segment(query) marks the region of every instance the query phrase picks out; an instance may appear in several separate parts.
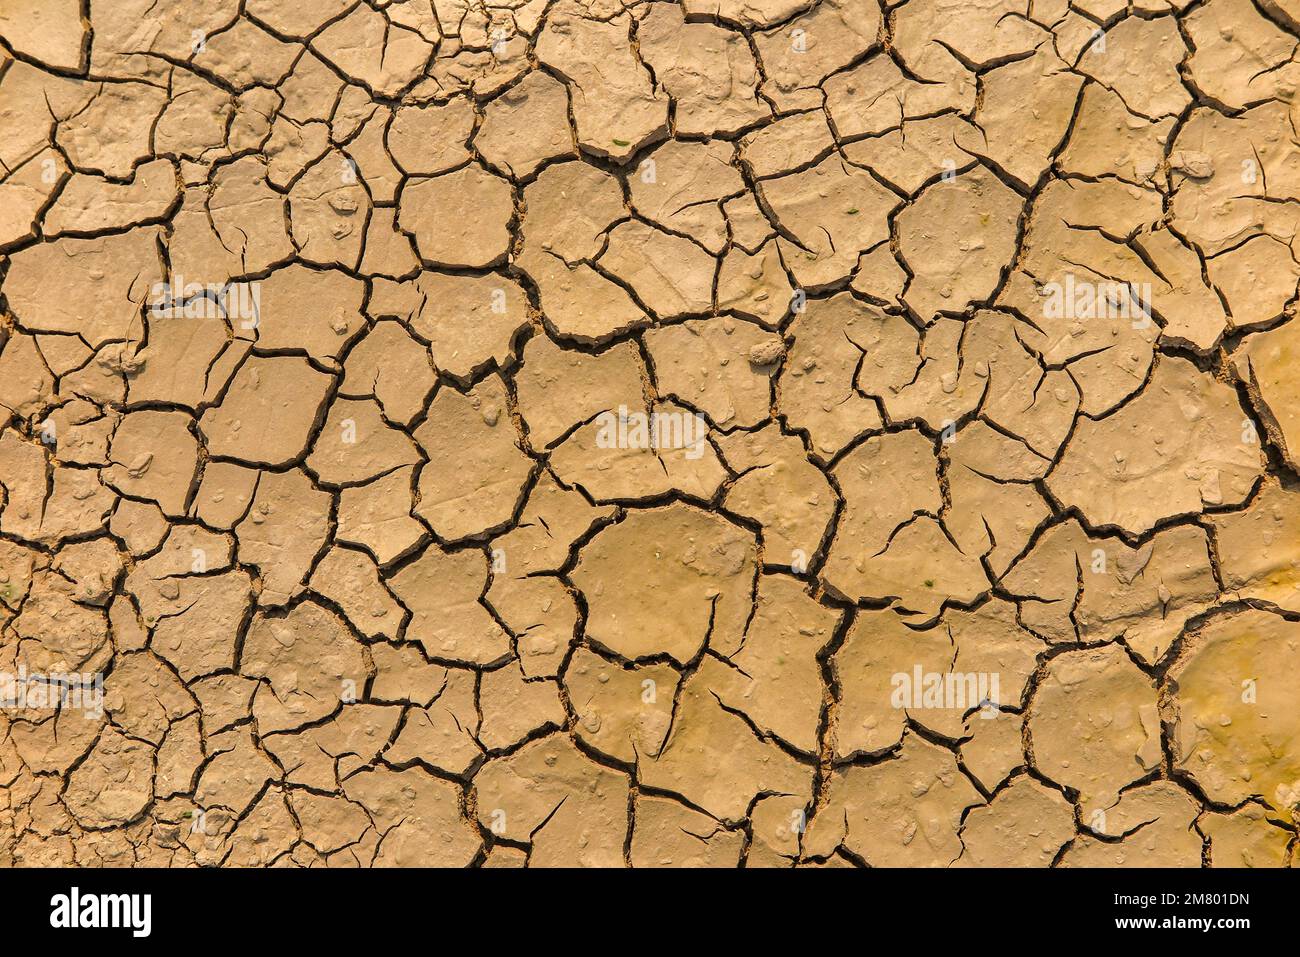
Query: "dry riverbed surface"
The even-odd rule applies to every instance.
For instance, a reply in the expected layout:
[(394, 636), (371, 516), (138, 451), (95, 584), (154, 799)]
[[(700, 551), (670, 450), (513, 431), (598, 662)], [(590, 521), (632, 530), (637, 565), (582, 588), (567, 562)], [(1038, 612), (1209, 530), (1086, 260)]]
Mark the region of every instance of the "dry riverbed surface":
[(3, 0), (0, 30), (0, 865), (592, 866), (1287, 866), (1295, 860), (1300, 776), (1300, 326), (1293, 317), (1300, 273), (1300, 3), (1295, 0), (299, 0)]

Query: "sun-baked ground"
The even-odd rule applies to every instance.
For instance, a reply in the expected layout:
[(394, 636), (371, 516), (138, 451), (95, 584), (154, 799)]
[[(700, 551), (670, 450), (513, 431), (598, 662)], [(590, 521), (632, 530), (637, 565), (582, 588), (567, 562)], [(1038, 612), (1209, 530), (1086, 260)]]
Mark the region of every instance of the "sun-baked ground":
[(5, 0), (0, 5), (0, 734), (0, 864), (648, 866), (1288, 865), (1295, 853), (1300, 785), (1300, 327), (1294, 319), (1300, 215), (1300, 4), (1294, 0), (515, 0)]

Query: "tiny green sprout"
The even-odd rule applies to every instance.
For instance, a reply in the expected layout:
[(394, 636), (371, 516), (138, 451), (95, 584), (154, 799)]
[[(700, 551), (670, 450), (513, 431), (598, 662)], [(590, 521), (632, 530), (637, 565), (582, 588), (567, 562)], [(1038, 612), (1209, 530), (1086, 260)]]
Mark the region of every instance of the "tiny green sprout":
[(934, 581), (929, 579), (924, 581), (925, 587), (930, 588), (934, 588)]
[(617, 139), (613, 139), (613, 143), (618, 146), (622, 147), (626, 147), (630, 145), (630, 141), (623, 140)]

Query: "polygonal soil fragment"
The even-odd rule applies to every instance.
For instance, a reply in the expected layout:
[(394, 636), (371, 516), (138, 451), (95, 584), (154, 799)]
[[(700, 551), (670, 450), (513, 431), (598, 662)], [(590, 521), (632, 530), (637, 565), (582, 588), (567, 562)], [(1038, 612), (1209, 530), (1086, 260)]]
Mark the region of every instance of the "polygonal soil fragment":
[(429, 42), (418, 32), (391, 20), (363, 3), (344, 18), (336, 20), (312, 40), (312, 46), (324, 59), (333, 64), (344, 74), (366, 85), (382, 96), (395, 96), (418, 78), (433, 49)]
[(109, 453), (112, 466), (104, 472), (104, 480), (124, 494), (155, 501), (166, 514), (176, 516), (184, 513), (198, 459), (197, 442), (190, 430), (192, 420), (184, 413), (141, 411), (125, 416), (114, 434)]
[(1015, 252), (1017, 224), (1024, 202), (990, 172), (978, 170), (935, 183), (898, 215), (899, 253), (913, 274), (903, 298), (912, 311), (927, 325), (939, 312), (959, 312), (991, 296)]
[(1078, 508), (1093, 527), (1115, 527), (1136, 535), (1147, 532), (1160, 521), (1181, 515), (1198, 513), (1208, 506), (1238, 505), (1246, 499), (1263, 468), (1259, 438), (1230, 388), (1199, 373), (1189, 361), (1170, 357), (1160, 363), (1146, 388), (1120, 411), (1102, 420), (1081, 420), (1056, 467), (1047, 478), (1048, 487), (1065, 506)]
[(880, 23), (880, 12), (876, 5), (864, 0), (827, 0), (793, 20), (786, 26), (756, 34), (755, 42), (766, 71), (765, 92), (780, 106), (817, 104), (821, 101), (817, 85), (829, 75), (850, 64), (875, 43)]
[(1177, 718), (1174, 746), (1175, 765), (1191, 777), (1213, 802), (1234, 805), (1258, 795), (1284, 823), (1300, 801), (1300, 769), (1294, 744), (1297, 733), (1295, 710), (1281, 697), (1283, 687), (1293, 687), (1297, 665), (1296, 624), (1268, 612), (1247, 609), (1239, 614), (1219, 617), (1204, 627), (1169, 673), (1169, 688)]
[(1257, 806), (1248, 805), (1230, 814), (1207, 813), (1198, 820), (1197, 826), (1209, 841), (1211, 860), (1215, 867), (1287, 867), (1290, 833), (1268, 821), (1265, 812)]
[(1208, 609), (1217, 592), (1205, 534), (1195, 527), (1179, 526), (1158, 533), (1143, 545), (1134, 548), (1115, 537), (1090, 537), (1072, 520), (1045, 531), (1032, 550), (1003, 577), (1002, 586), (1021, 601), (1020, 621), (1050, 641), (1105, 641), (1122, 637), (1128, 647), (1148, 663), (1157, 663), (1171, 646), (1188, 620)]
[[(413, 435), (430, 460), (420, 470), (414, 513), (424, 518), (438, 535), (450, 541), (473, 536), (506, 523), (517, 509), (523, 486), (531, 470), (531, 462), (519, 447), (519, 439), (506, 402), (505, 388), (497, 377), (490, 377), (466, 395), (447, 388), (439, 392), (431, 403), (425, 421)], [(478, 485), (466, 487), (465, 475), (477, 476)]]
[(255, 327), (258, 347), (269, 350), (305, 350), (309, 356), (320, 359), (336, 359), (349, 343), (361, 333), (363, 325), (361, 310), (365, 289), (362, 283), (339, 271), (309, 269), (299, 264), (294, 264), (274, 272), (259, 284), (258, 310)]
[(1160, 725), (1155, 689), (1117, 644), (1097, 649), (1067, 652), (1051, 659), (1031, 707), (1028, 724), (1035, 767), (1053, 782), (1078, 792), (1080, 806), (1085, 819), (1094, 812), (1112, 806), (1119, 791), (1155, 768), (1160, 762)]
[(88, 757), (69, 777), (65, 800), (78, 821), (87, 827), (107, 827), (123, 824), (133, 819), (144, 810), (151, 797), (153, 753), (147, 745), (111, 730), (101, 736)]
[(540, 70), (530, 74), (487, 105), (484, 111), (484, 120), (474, 140), (475, 145), (487, 161), (517, 178), (529, 176), (550, 159), (573, 155), (574, 149), (567, 116), (568, 100), (564, 85)]
[[(617, 414), (620, 407), (636, 408), (642, 405), (642, 364), (635, 348), (629, 344), (615, 345), (597, 354), (563, 349), (544, 335), (530, 340), (524, 349), (525, 364), (515, 376), (521, 415), (528, 427), (530, 443), (536, 448), (549, 447), (579, 424), (590, 421), (603, 411)], [(567, 391), (560, 390), (561, 382)]]
[(631, 19), (623, 14), (607, 21), (588, 18), (581, 3), (562, 3), (549, 17), (536, 45), (537, 58), (558, 73), (570, 88), (570, 99), (579, 145), (593, 154), (623, 160), (666, 130), (669, 103), (652, 82), (652, 77), (627, 44)]
[[(163, 279), (156, 246), (156, 229), (141, 229), (97, 239), (66, 239), (30, 247), (13, 255), (3, 288), (12, 312), (29, 330), (76, 333), (94, 348), (112, 339), (124, 339), (140, 329), (139, 309), (153, 285)], [(51, 275), (60, 277), (57, 283), (49, 282)]]
[(1215, 516), (1211, 519), (1215, 532), (1215, 545), (1224, 586), (1242, 599), (1254, 598), (1272, 603), (1288, 611), (1300, 612), (1300, 496), (1294, 486), (1270, 483), (1262, 487), (1250, 505), (1243, 510)]
[(424, 527), (411, 513), (410, 496), (413, 485), (412, 468), (402, 468), (362, 486), (343, 489), (339, 496), (337, 539), (341, 542), (363, 547), (372, 554), (379, 565), (387, 565), (410, 551), (428, 535)]
[(637, 32), (640, 55), (676, 105), (677, 130), (679, 134), (714, 134), (735, 132), (769, 114), (769, 110), (755, 94), (758, 76), (754, 59), (742, 34), (709, 23), (686, 22), (681, 8), (668, 4), (653, 4), (639, 22)]
[(781, 433), (777, 425), (769, 424), (754, 432), (737, 431), (716, 440), (729, 465), (739, 476), (729, 487), (723, 500), (725, 506), (736, 513), (755, 519), (763, 525), (765, 564), (788, 565), (797, 574), (807, 573), (812, 558), (823, 541), (836, 505), (837, 494), (825, 477), (808, 459), (802, 444), (797, 437)]
[[(748, 532), (694, 506), (675, 504), (657, 509), (633, 512), (622, 522), (600, 531), (583, 550), (572, 576), (575, 585), (588, 596), (588, 637), (616, 654), (632, 660), (663, 655), (681, 665), (695, 658), (706, 645), (724, 654), (738, 647), (751, 605), (751, 591), (756, 573), (754, 539)], [(623, 583), (636, 581), (637, 587), (626, 587)]]
[(831, 155), (815, 167), (761, 183), (760, 194), (772, 212), (782, 237), (778, 241), (782, 256), (801, 287), (809, 289), (825, 288), (850, 274), (860, 254), (889, 237), (887, 217), (899, 204), (898, 197), (874, 180), (867, 171), (845, 163), (839, 156)]
[(818, 727), (823, 702), (818, 695), (821, 671), (817, 655), (830, 640), (840, 617), (809, 598), (798, 581), (782, 576), (763, 576), (759, 583), (754, 616), (748, 624), (742, 648), (726, 658), (732, 669), (715, 690), (721, 704), (745, 715), (762, 734), (774, 737), (799, 750), (811, 754), (818, 749)]
[(482, 720), (477, 736), (485, 748), (495, 751), (511, 748), (543, 733), (559, 728), (565, 723), (566, 714), (558, 692), (558, 683), (545, 679), (527, 680), (517, 663), (485, 673), (480, 683), (479, 696)]
[(433, 178), (410, 179), (403, 190), (398, 221), (399, 227), (413, 237), (424, 262), (443, 266), (488, 267), (505, 257), (510, 238), (508, 223), (514, 212), (512, 192), (508, 182), (474, 164)]
[(598, 260), (599, 266), (628, 287), (652, 314), (660, 318), (671, 318), (708, 311), (711, 303), (715, 260), (693, 243), (636, 221), (617, 224), (608, 234), (606, 248)]
[(1172, 782), (1158, 781), (1123, 792), (1114, 807), (1096, 811), (1082, 819), (1092, 833), (1109, 836), (1111, 841), (1102, 841), (1083, 831), (1061, 858), (1061, 865), (1069, 867), (1154, 867), (1199, 866), (1203, 841), (1193, 825), (1198, 807), (1188, 793)]
[(285, 356), (249, 358), (235, 375), (221, 403), (205, 412), (198, 422), (210, 454), (252, 464), (273, 467), (289, 465), (306, 451), (310, 434), (321, 416), (323, 403), (332, 382), (331, 377), (318, 371), (303, 359)]
[(403, 432), (386, 424), (378, 404), (372, 401), (335, 399), (305, 464), (326, 485), (348, 485), (362, 483), (420, 461), (419, 453), (411, 439)]
[(560, 735), (530, 743), (508, 757), (498, 758), (486, 765), (474, 779), (479, 821), (501, 837), (530, 845), (529, 862), (539, 866), (622, 866), (622, 847), (628, 830), (627, 800), (628, 782), (624, 776), (593, 763)]
[(315, 559), (327, 540), (329, 529), (330, 495), (314, 487), (307, 475), (298, 470), (279, 473), (264, 473), (258, 481), (257, 490), (248, 513), (235, 528), (242, 559), (258, 568), (261, 574), (262, 586), (259, 602), (266, 607), (285, 604), (299, 593)]
[(373, 561), (361, 552), (335, 547), (321, 559), (312, 574), (310, 583), (313, 589), (339, 606), (354, 629), (369, 638), (396, 638), (404, 616), (402, 609), (383, 585)]
[(396, 739), (385, 751), (385, 755), (391, 762), (404, 763), (419, 759), (448, 774), (463, 775), (482, 760), (482, 748), (473, 737), (479, 721), (476, 709), (475, 676), (473, 672), (447, 668), (429, 706), (411, 710)]
[(389, 585), (396, 596), (413, 614), (405, 636), (419, 643), (431, 657), (485, 664), (498, 660), (509, 651), (509, 637), (479, 601), (485, 587), (487, 572), (486, 562), (482, 554), (473, 550), (447, 553), (431, 544), (418, 558), (390, 578)]
[(827, 585), (845, 596), (896, 601), (903, 610), (933, 616), (948, 599), (968, 604), (989, 586), (977, 555), (962, 553), (946, 535), (937, 517), (942, 501), (932, 443), (916, 430), (871, 437), (847, 454), (833, 470), (845, 499), (845, 507), (822, 574)]
[(739, 830), (727, 830), (714, 818), (690, 809), (671, 799), (641, 795), (637, 799), (635, 823), (630, 855), (633, 867), (705, 867), (709, 868), (734, 867), (739, 863), (744, 836)]
[(783, 363), (779, 382), (778, 407), (794, 428), (808, 431), (813, 452), (822, 460), (830, 460), (860, 434), (881, 428), (882, 422), (878, 406), (856, 390), (856, 380), (864, 363), (873, 368), (873, 375), (886, 382), (907, 383), (915, 372), (915, 344), (914, 333), (904, 319), (886, 314), (843, 293), (827, 300), (813, 300), (789, 327), (794, 340)]
[(241, 663), (241, 673), (262, 680), (253, 700), (253, 713), (261, 733), (296, 729), (332, 713), (345, 693), (345, 682), (359, 683), (364, 677), (365, 669), (360, 646), (333, 615), (313, 603), (298, 605), (285, 619), (257, 618), (245, 639)]
[(718, 684), (728, 666), (708, 656), (682, 688), (667, 741), (657, 755), (642, 758), (637, 777), (647, 785), (682, 795), (698, 807), (722, 820), (735, 821), (743, 818), (759, 794), (770, 793), (806, 797), (810, 790), (813, 767), (796, 761), (770, 738), (757, 735), (745, 717), (721, 702), (710, 688)]
[(842, 845), (874, 866), (948, 866), (963, 853), (959, 833), (965, 809), (984, 803), (975, 789), (959, 770), (950, 752), (911, 735), (897, 757), (873, 766), (850, 766), (832, 776), (826, 802), (811, 819), (804, 844), (806, 853), (824, 857)]
[(1073, 807), (1057, 792), (1043, 786), (1028, 776), (1023, 776), (997, 795), (990, 805), (974, 808), (967, 817), (960, 835), (964, 849), (957, 866), (986, 867), (1045, 867), (1053, 863), (1061, 848), (1075, 835)]
[(363, 770), (343, 784), (347, 796), (363, 806), (385, 837), (374, 862), (377, 866), (400, 866), (431, 865), (462, 867), (470, 862), (479, 849), (481, 841), (461, 815), (459, 788), (416, 768), (399, 771), (377, 768)]
[(608, 661), (585, 649), (580, 649), (572, 656), (562, 681), (579, 721), (575, 730), (579, 739), (598, 751), (631, 765), (658, 756), (672, 723), (672, 714), (678, 681), (678, 674), (667, 665), (626, 666)]
[(467, 381), (492, 364), (503, 368), (512, 356), (515, 335), (527, 324), (527, 311), (523, 293), (517, 284), (495, 275), (479, 277), (457, 276), (425, 272), (416, 280), (411, 291), (413, 299), (418, 296), (418, 306), (403, 316), (416, 336), (429, 341), (429, 351), (437, 368), (463, 381)]
[(349, 353), (340, 390), (341, 395), (352, 397), (373, 395), (389, 420), (402, 425), (409, 425), (424, 408), (426, 400), (434, 385), (434, 372), (429, 366), (428, 352), (396, 322), (383, 321), (375, 324), (362, 341)]
[(1266, 429), (1270, 440), (1280, 449), (1287, 463), (1293, 471), (1300, 472), (1300, 398), (1296, 391), (1294, 370), (1300, 351), (1300, 327), (1291, 322), (1278, 328), (1251, 336), (1236, 355), (1235, 369)]
[(676, 325), (649, 330), (644, 336), (660, 392), (697, 408), (721, 427), (752, 427), (766, 419), (770, 402), (768, 379), (775, 373), (774, 362), (767, 361), (769, 355), (780, 355), (785, 347), (779, 338), (750, 324), (727, 318), (719, 320), (692, 320)]

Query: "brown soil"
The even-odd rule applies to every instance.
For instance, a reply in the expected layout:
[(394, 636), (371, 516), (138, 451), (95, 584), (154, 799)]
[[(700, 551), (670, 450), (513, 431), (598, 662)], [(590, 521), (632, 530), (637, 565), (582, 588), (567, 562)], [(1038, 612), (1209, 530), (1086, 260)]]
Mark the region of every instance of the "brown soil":
[(0, 29), (0, 697), (0, 865), (1285, 866), (1295, 860), (1300, 785), (1300, 324), (1297, 0), (637, 0), (392, 0), (4, 0)]

